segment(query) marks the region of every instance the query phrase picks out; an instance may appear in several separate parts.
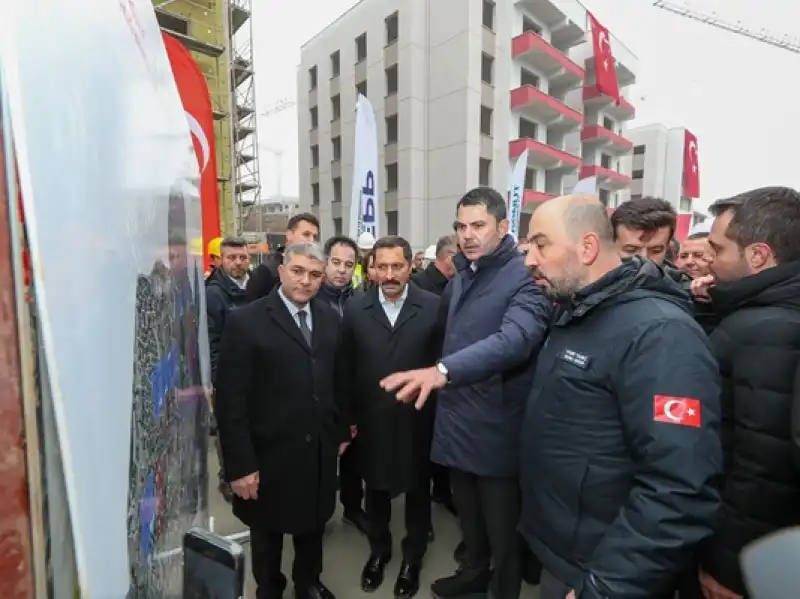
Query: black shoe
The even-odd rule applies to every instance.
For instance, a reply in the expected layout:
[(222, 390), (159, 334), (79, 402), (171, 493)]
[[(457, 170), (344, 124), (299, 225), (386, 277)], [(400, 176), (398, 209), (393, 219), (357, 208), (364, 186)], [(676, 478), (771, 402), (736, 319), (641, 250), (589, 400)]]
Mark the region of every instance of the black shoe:
[(295, 593), (297, 599), (335, 599), (335, 597), (331, 591), (320, 582), (318, 582), (304, 591), (298, 592)]
[(466, 551), (466, 547), (464, 541), (461, 541), (457, 546), (454, 552), (454, 559), (458, 564), (463, 565), (465, 561)]
[(256, 590), (256, 599), (282, 599), (284, 591), (287, 585), (286, 577), (281, 572), (275, 580), (273, 580), (271, 585), (266, 587), (259, 586)]
[(460, 568), (451, 576), (436, 580), (431, 586), (431, 593), (435, 599), (464, 599), (468, 597), (485, 595), (488, 591), (491, 574), (491, 570), (468, 570)]
[(375, 591), (380, 588), (384, 580), (385, 568), (390, 561), (390, 557), (375, 555), (371, 555), (363, 568), (361, 576), (361, 587), (364, 592), (370, 593)]
[(350, 510), (345, 509), (343, 516), (343, 521), (344, 523), (354, 527), (366, 536), (368, 533), (368, 520), (366, 514), (362, 508), (358, 508)]
[(234, 496), (233, 492), (229, 484), (225, 481), (221, 480), (218, 485), (218, 489), (227, 503), (232, 503)]
[(394, 588), (394, 594), (396, 599), (409, 599), (415, 596), (419, 589), (419, 584), (420, 566), (405, 562), (402, 563)]

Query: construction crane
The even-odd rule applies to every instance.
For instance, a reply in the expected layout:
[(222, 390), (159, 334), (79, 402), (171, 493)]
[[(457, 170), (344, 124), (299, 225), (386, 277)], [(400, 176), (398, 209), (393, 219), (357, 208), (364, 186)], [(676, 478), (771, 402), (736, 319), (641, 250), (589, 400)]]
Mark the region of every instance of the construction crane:
[(714, 14), (708, 15), (695, 11), (685, 6), (676, 5), (663, 0), (654, 0), (652, 6), (686, 18), (691, 19), (728, 32), (746, 37), (793, 53), (800, 54), (800, 41), (787, 35), (778, 37), (763, 30), (757, 31), (749, 29), (740, 23), (730, 23), (720, 19)]
[(296, 106), (296, 101), (286, 98), (284, 98), (262, 112), (259, 114), (262, 116), (269, 117), (288, 109)]

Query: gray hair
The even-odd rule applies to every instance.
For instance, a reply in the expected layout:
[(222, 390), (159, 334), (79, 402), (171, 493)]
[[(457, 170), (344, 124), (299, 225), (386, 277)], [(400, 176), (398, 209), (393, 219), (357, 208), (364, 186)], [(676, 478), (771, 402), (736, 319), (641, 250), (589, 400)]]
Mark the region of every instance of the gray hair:
[(325, 262), (326, 258), (322, 247), (318, 244), (296, 243), (285, 248), (283, 256), (283, 263), (284, 265), (288, 264), (293, 256), (304, 256), (321, 262)]
[(435, 251), (436, 258), (440, 258), (445, 252), (449, 250), (456, 251), (456, 242), (455, 238), (453, 234), (445, 235), (440, 237), (436, 244)]
[(244, 237), (238, 236), (227, 236), (220, 242), (220, 249), (228, 247), (233, 248), (245, 248), (249, 245), (247, 241)]

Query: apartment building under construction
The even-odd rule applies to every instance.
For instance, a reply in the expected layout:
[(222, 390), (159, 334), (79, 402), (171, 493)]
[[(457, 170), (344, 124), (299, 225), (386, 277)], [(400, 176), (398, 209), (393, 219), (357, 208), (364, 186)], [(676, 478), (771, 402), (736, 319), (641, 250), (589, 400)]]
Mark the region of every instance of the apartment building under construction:
[(240, 233), (246, 213), (258, 202), (260, 193), (256, 120), (256, 103), (253, 64), (251, 8), (253, 0), (153, 0), (157, 19), (162, 29), (177, 38), (192, 54), (206, 78), (214, 111), (222, 234)]

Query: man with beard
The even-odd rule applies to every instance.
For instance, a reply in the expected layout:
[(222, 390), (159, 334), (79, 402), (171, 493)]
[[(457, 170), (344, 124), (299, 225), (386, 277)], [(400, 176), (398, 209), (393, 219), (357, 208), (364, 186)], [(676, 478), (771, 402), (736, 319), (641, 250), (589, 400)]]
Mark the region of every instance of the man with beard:
[(638, 256), (652, 260), (658, 264), (662, 264), (666, 258), (670, 242), (675, 232), (677, 216), (676, 211), (669, 202), (660, 198), (650, 197), (644, 197), (624, 202), (614, 210), (611, 216), (611, 224), (618, 251), (625, 258)]
[[(220, 344), (228, 314), (231, 310), (239, 308), (246, 303), (245, 290), (247, 284), (249, 259), (246, 240), (240, 237), (227, 237), (219, 243), (220, 262), (206, 281), (206, 300), (211, 376), (212, 384), (215, 384)], [(224, 468), (221, 461), (221, 453), (217, 442), (217, 452), (220, 462), (218, 488), (226, 501), (230, 502), (233, 496), (224, 474)]]
[[(711, 275), (694, 280), (694, 293), (710, 301), (721, 321), (710, 337), (722, 378), (722, 435), (726, 466), (722, 486), (723, 513), (715, 536), (700, 549), (702, 581), (707, 598), (747, 596), (738, 558), (744, 546), (781, 528), (800, 524), (800, 307), (800, 193), (784, 187), (761, 188), (713, 203), (710, 210), (715, 217), (709, 238)], [(793, 596), (797, 591), (787, 588), (784, 596)]]
[(712, 534), (720, 499), (714, 483), (723, 466), (719, 433), (719, 376), (707, 337), (693, 319), (690, 297), (653, 262), (637, 257), (621, 262), (605, 208), (595, 196), (567, 196), (544, 203), (531, 217), (527, 262), (537, 283), (560, 305), (544, 348), (540, 352), (520, 437), (521, 531), (543, 565), (541, 599), (600, 599), (610, 597), (653, 599), (671, 596), (670, 590), (702, 540)]
[(465, 595), (489, 593), (494, 599), (518, 599), (521, 587), (520, 557), (517, 525), (519, 512), (518, 461), (518, 436), (525, 399), (530, 387), (537, 352), (544, 341), (552, 307), (530, 278), (513, 237), (509, 233), (505, 198), (493, 188), (477, 187), (458, 200), (456, 228), (462, 253), (455, 258), (457, 272), (443, 295), (443, 311), (446, 315), (446, 332), (441, 360), (436, 366), (393, 374), (380, 383), (388, 391), (395, 391), (399, 401), (412, 402), (421, 410), (433, 390), (442, 389), (437, 397), (436, 424), (430, 459), (449, 468), (453, 499), (457, 509), (465, 545), (464, 562), (453, 575), (433, 582), (431, 592), (438, 599), (454, 599)]
[(396, 370), (407, 370), (431, 364), (438, 358), (441, 350), (441, 331), (438, 318), (439, 297), (408, 284), (411, 273), (412, 251), (407, 241), (399, 237), (389, 236), (380, 239), (374, 244), (375, 263), (379, 284), (348, 304), (342, 324), (342, 359), (345, 365), (342, 378), (347, 390), (341, 394), (349, 398), (353, 422), (357, 425), (359, 449), (358, 457), (367, 490), (366, 504), (369, 521), (370, 556), (362, 572), (361, 585), (364, 592), (374, 592), (382, 585), (385, 568), (392, 556), (391, 515), (391, 500), (402, 493), (405, 497), (405, 516), (406, 536), (402, 543), (402, 563), (394, 589), (394, 597), (406, 599), (418, 593), (420, 572), (431, 526), (431, 508), (428, 467), (433, 426), (433, 404), (419, 411), (412, 406), (399, 403), (378, 385), (379, 381)]
[[(352, 298), (356, 291), (351, 284), (357, 262), (358, 250), (356, 243), (347, 236), (333, 236), (325, 243), (325, 254), (327, 258), (325, 270), (325, 279), (318, 296), (320, 300), (328, 302), (340, 316), (343, 316), (346, 303)], [(339, 498), (343, 508), (343, 522), (353, 526), (363, 534), (367, 534), (367, 518), (362, 506), (363, 498), (363, 484), (358, 465), (356, 432), (354, 427), (351, 432), (352, 442), (340, 459), (339, 482)]]

